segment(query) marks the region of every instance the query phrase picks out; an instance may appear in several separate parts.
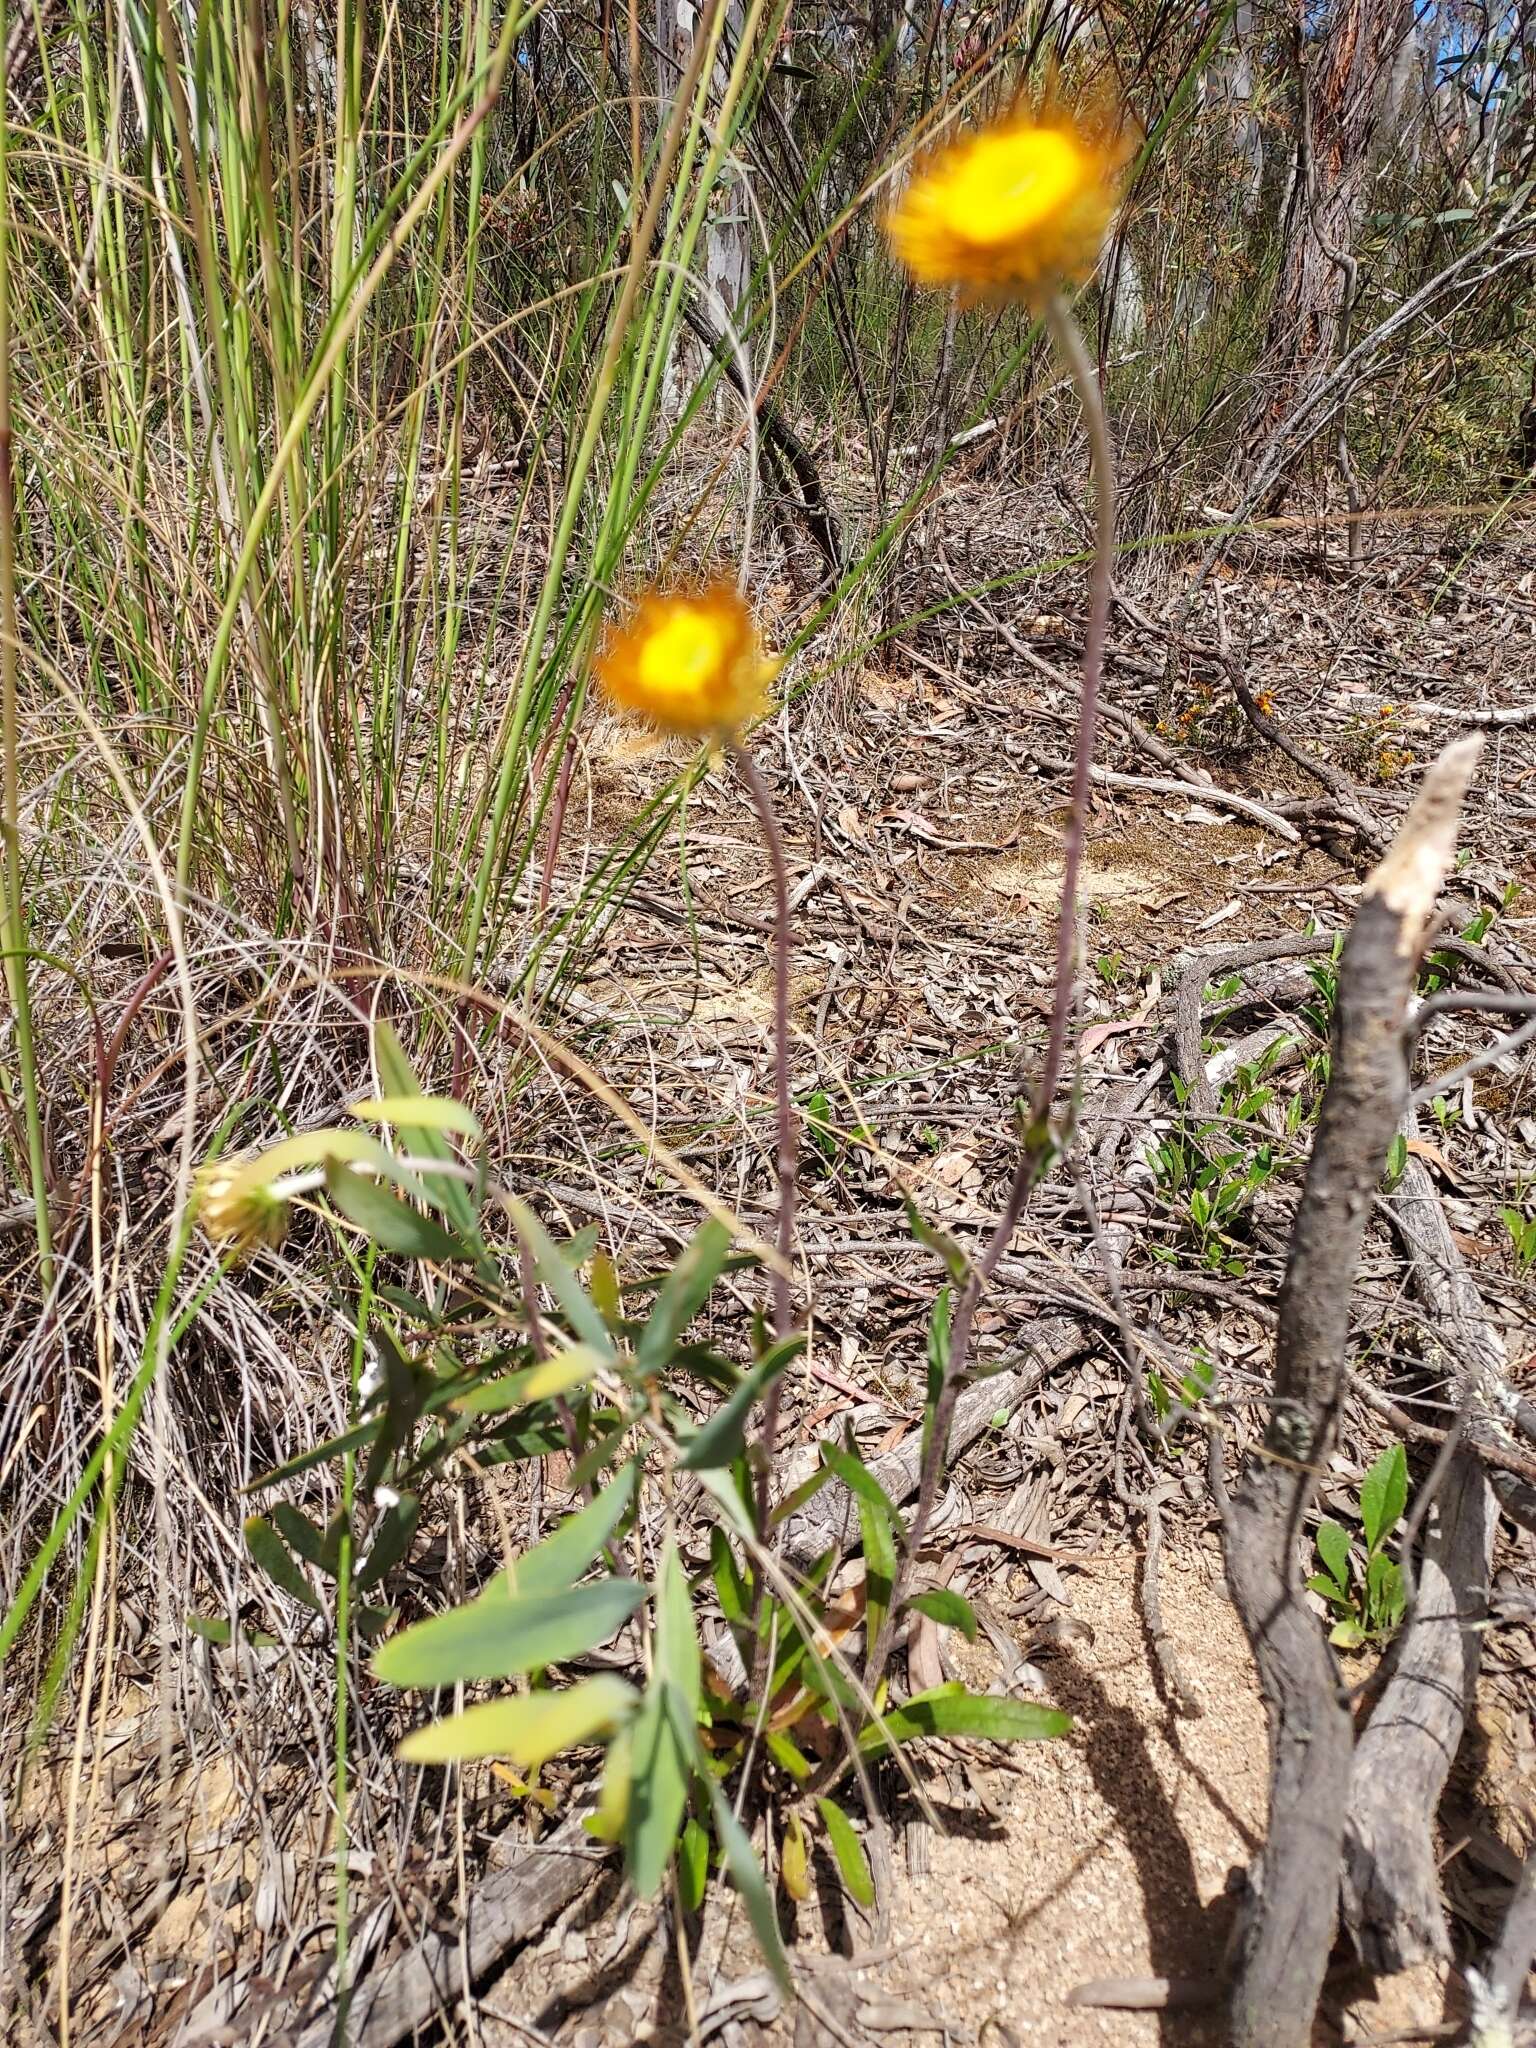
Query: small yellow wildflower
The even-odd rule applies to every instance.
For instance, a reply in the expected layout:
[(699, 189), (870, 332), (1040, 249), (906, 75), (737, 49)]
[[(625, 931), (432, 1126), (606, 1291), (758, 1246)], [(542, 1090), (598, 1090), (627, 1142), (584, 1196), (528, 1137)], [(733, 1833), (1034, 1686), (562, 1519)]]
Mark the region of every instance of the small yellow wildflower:
[(234, 1159), (216, 1160), (201, 1170), (197, 1184), (197, 1213), (204, 1232), (216, 1243), (229, 1243), (238, 1256), (262, 1246), (275, 1247), (283, 1241), (288, 1227), (290, 1203), (265, 1180), (253, 1178), (249, 1172), (250, 1160)]
[(1003, 297), (1045, 298), (1061, 282), (1082, 281), (1092, 269), (1120, 197), (1120, 176), (1129, 155), (1129, 138), (1113, 133), (1108, 118), (1083, 119), (1052, 105), (1037, 115), (1017, 113), (964, 135), (919, 163), (885, 223), (898, 257), (920, 284), (958, 288), (966, 298)]
[(735, 586), (723, 581), (702, 587), (643, 594), (627, 623), (610, 634), (597, 660), (597, 676), (602, 689), (617, 706), (640, 715), (667, 731), (701, 737), (731, 735), (768, 708), (768, 690), (781, 665), (765, 654), (751, 612)]

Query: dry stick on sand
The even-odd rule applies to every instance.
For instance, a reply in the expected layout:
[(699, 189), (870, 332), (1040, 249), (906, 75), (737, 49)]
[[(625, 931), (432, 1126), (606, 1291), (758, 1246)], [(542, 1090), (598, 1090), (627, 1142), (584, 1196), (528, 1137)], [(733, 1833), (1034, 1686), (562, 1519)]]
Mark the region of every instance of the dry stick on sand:
[(1472, 2048), (1504, 2048), (1515, 2039), (1514, 2026), (1536, 1950), (1536, 1855), (1527, 1856), (1506, 1914), (1498, 1946), (1485, 1973), (1468, 1972), (1473, 1998)]
[(1304, 1600), (1298, 1555), (1304, 1520), (1333, 1444), (1345, 1387), (1350, 1298), (1373, 1199), (1409, 1093), (1406, 1018), (1421, 950), (1452, 857), (1462, 800), (1482, 742), (1454, 742), (1431, 767), (1400, 833), (1374, 872), (1340, 959), (1332, 1070), (1294, 1228), (1279, 1310), (1273, 1393), (1263, 1446), (1249, 1461), (1230, 1509), (1226, 1540), (1228, 1581), (1253, 1651), (1271, 1727), (1270, 1831), (1240, 1939), (1232, 1995), (1232, 2038), (1237, 2048), (1306, 2048), (1336, 1928), (1338, 1884), (1351, 1779), (1353, 1729), (1332, 1652)]

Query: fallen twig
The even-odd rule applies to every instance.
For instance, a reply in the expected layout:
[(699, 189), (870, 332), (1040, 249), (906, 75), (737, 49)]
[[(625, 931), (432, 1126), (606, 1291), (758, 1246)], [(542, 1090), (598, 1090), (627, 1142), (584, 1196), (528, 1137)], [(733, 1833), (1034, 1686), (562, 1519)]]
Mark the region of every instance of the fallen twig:
[[(1062, 1316), (1038, 1320), (1032, 1327), (1028, 1343), (1029, 1363), (1015, 1370), (994, 1374), (969, 1385), (955, 1401), (949, 1439), (950, 1460), (957, 1458), (985, 1430), (993, 1414), (1013, 1411), (1057, 1369), (1085, 1349), (1087, 1338), (1080, 1323)], [(828, 1547), (858, 1528), (857, 1504), (842, 1481), (833, 1481), (784, 1523), (783, 1554), (788, 1562), (803, 1569)], [(921, 1475), (921, 1440), (917, 1432), (893, 1450), (868, 1461), (868, 1470), (898, 1505), (918, 1488)], [(786, 1493), (814, 1473), (819, 1454), (813, 1450), (788, 1462), (783, 1481)]]
[[(612, 1854), (583, 1831), (581, 1814), (571, 1814), (545, 1843), (532, 1844), (508, 1866), (484, 1877), (471, 1891), (461, 1925), (446, 1934), (429, 1933), (352, 1992), (342, 2031), (349, 2048), (389, 2048), (452, 2007), (519, 1945), (535, 1937), (595, 1879)], [(342, 2015), (333, 2010), (312, 2021), (298, 2038), (298, 2048), (331, 2048)]]

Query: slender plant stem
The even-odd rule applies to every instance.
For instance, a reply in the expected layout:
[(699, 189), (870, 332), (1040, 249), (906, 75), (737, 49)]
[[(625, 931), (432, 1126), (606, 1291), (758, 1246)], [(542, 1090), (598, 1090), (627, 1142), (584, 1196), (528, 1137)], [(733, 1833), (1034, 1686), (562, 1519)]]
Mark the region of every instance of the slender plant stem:
[[(349, 1796), (349, 1718), (354, 1556), (353, 1547), (356, 1471), (355, 1451), (347, 1451), (343, 1461), (340, 1539), (337, 1578), (335, 1674), (336, 1698), (333, 1737), (334, 1856), (337, 2040), (345, 2037), (352, 1990), (350, 1981)], [(365, 1337), (372, 1308), (377, 1246), (368, 1244), (352, 1346), (350, 1420), (357, 1421), (365, 1356)]]
[(1114, 559), (1115, 491), (1114, 453), (1097, 372), (1066, 300), (1057, 295), (1046, 305), (1046, 326), (1074, 381), (1088, 431), (1097, 505), (1094, 559), (1083, 658), (1082, 684), (1055, 951), (1055, 981), (1045, 1062), (1036, 1088), (1031, 1122), (1044, 1131), (1064, 1061), (1076, 970), (1078, 890), (1085, 846), (1098, 701), (1108, 620)]
[(890, 1605), (870, 1656), (865, 1682), (872, 1691), (881, 1676), (889, 1650), (905, 1581), (926, 1539), (946, 1459), (949, 1431), (966, 1365), (976, 1306), (1012, 1239), (1035, 1182), (1054, 1152), (1049, 1113), (1065, 1062), (1074, 996), (1078, 934), (1077, 899), (1085, 846), (1099, 690), (1107, 628), (1114, 555), (1115, 477), (1113, 447), (1095, 368), (1068, 304), (1058, 294), (1045, 306), (1045, 324), (1073, 379), (1087, 426), (1097, 503), (1096, 540), (1083, 659), (1083, 672), (1056, 939), (1054, 988), (1044, 1063), (1036, 1083), (1019, 1156), (998, 1222), (979, 1258), (970, 1267), (955, 1306), (946, 1361), (907, 1548), (899, 1560)]
[[(773, 885), (774, 969), (773, 1049), (775, 1077), (777, 1140), (777, 1250), (780, 1258), (771, 1278), (772, 1331), (776, 1342), (789, 1335), (792, 1325), (790, 1262), (794, 1239), (797, 1151), (797, 1127), (789, 1076), (790, 928), (788, 873), (783, 843), (769, 789), (752, 754), (740, 744), (732, 751), (757, 813)], [(765, 1398), (761, 1440), (762, 1460), (757, 1479), (757, 1516), (760, 1536), (766, 1541), (768, 1522), (768, 1493), (778, 1428), (782, 1375), (777, 1375)]]
[(0, 80), (0, 753), (3, 757), (3, 791), (0, 795), (0, 834), (3, 838), (4, 873), (0, 901), (0, 952), (15, 1017), (17, 1061), (19, 1065), (41, 1284), (46, 1297), (52, 1290), (53, 1266), (48, 1177), (38, 1091), (23, 903), (19, 816), (18, 614), (17, 610), (11, 374), (11, 350), (9, 136), (3, 84)]

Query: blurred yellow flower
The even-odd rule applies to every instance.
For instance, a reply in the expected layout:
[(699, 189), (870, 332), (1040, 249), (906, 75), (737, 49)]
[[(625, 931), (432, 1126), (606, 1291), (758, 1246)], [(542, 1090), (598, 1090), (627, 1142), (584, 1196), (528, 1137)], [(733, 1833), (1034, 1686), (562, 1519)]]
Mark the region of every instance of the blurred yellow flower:
[(768, 708), (768, 690), (781, 664), (765, 654), (750, 609), (733, 584), (722, 581), (704, 587), (643, 594), (628, 621), (610, 634), (599, 655), (595, 670), (601, 687), (613, 703), (673, 733), (722, 737), (734, 733)]
[(238, 1256), (262, 1246), (275, 1247), (284, 1240), (289, 1222), (289, 1203), (265, 1178), (252, 1177), (252, 1159), (217, 1160), (202, 1169), (198, 1177), (196, 1195), (198, 1219), (208, 1237), (216, 1243), (230, 1244)]
[(909, 184), (887, 217), (886, 226), (898, 257), (921, 285), (958, 288), (967, 299), (1020, 296), (1032, 300), (1048, 295), (1059, 283), (1084, 279), (1092, 269), (1120, 196), (1120, 176), (1130, 152), (1129, 137), (1114, 131), (1108, 112), (1086, 121), (1052, 105), (1040, 115), (1014, 114), (948, 144), (916, 166)]

